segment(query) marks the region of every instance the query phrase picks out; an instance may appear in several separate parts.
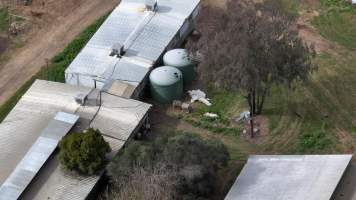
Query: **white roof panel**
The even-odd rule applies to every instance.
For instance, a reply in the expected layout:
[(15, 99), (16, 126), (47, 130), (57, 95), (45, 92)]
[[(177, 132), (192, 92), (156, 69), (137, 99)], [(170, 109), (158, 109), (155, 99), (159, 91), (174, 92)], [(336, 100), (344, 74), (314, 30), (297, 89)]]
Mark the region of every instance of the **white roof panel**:
[(279, 156), (250, 156), (246, 164), (227, 195), (225, 200), (261, 200), (259, 199), (268, 200), (329, 200), (332, 196), (337, 186), (352, 158), (352, 155), (295, 155)]
[(114, 66), (119, 59), (115, 57), (110, 56), (110, 50), (104, 49), (98, 49), (91, 46), (87, 46), (87, 47), (83, 49), (81, 53), (76, 57), (72, 63), (67, 69), (67, 73), (74, 73), (74, 74), (78, 73), (84, 75), (96, 77), (104, 76), (103, 75), (107, 68), (111, 67), (109, 66)]
[(104, 78), (105, 76), (108, 80), (110, 79), (123, 81), (123, 82), (136, 86), (144, 79), (149, 70), (149, 68), (143, 66), (136, 63), (130, 62), (130, 60), (125, 58), (123, 58), (113, 66), (107, 69), (103, 76)]
[(124, 44), (124, 42), (140, 21), (143, 17), (144, 13), (136, 11), (137, 12), (131, 12), (121, 4), (121, 5), (116, 8), (107, 19), (94, 35), (88, 43), (88, 45), (98, 48), (111, 49), (112, 45), (116, 43)]
[(158, 17), (154, 16), (147, 25), (143, 28), (141, 32), (133, 43), (128, 48), (126, 56), (130, 57), (131, 56), (135, 56), (144, 58), (150, 60), (154, 62), (162, 55), (166, 48), (174, 37), (178, 32), (183, 23), (183, 22), (174, 18), (168, 17), (162, 15)]

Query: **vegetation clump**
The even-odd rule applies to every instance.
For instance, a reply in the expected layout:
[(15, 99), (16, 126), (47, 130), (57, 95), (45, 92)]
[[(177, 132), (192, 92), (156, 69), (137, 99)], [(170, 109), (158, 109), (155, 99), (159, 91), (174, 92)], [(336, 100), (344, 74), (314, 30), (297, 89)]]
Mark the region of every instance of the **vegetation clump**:
[(82, 174), (91, 175), (97, 172), (102, 168), (105, 163), (106, 159), (106, 154), (111, 151), (109, 144), (105, 141), (99, 130), (95, 130), (91, 128), (83, 133), (73, 133), (63, 138), (59, 144), (60, 150), (59, 158), (62, 165), (66, 168), (70, 170), (74, 170)]
[(229, 154), (225, 146), (220, 142), (208, 140), (204, 140), (196, 135), (187, 133), (183, 133), (168, 137), (161, 137), (150, 143), (133, 142), (118, 155), (115, 158), (108, 167), (108, 173), (112, 181), (111, 193), (108, 199), (193, 199), (203, 199), (213, 195), (216, 185), (217, 174), (220, 169), (227, 165), (229, 158)]
[(3, 32), (7, 31), (7, 29), (9, 25), (9, 13), (7, 9), (3, 8), (0, 7), (0, 33)]

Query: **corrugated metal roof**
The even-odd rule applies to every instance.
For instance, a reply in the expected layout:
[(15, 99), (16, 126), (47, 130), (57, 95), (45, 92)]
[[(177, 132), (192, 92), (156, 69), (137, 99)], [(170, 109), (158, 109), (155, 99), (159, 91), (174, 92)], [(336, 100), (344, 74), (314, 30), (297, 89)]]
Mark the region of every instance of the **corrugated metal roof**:
[(102, 105), (99, 110), (97, 115), (92, 122), (91, 126), (100, 130), (107, 135), (117, 139), (126, 141), (130, 137), (132, 132), (136, 129), (138, 125), (146, 115), (147, 111), (150, 109), (151, 105), (138, 101), (128, 99), (120, 98), (118, 101), (118, 97), (106, 93), (102, 93)]
[[(200, 0), (159, 0), (157, 12), (151, 12), (145, 11), (145, 0), (123, 0), (117, 8), (112, 13), (76, 58), (66, 70), (66, 82), (73, 85), (80, 85), (100, 88), (105, 84), (94, 85), (94, 79), (103, 82), (113, 79), (122, 80), (130, 80), (126, 83), (136, 86), (143, 81), (147, 74), (166, 49), (179, 40), (183, 40), (178, 37), (187, 35), (179, 33), (182, 26), (184, 31), (189, 31), (189, 27), (193, 25), (187, 18), (192, 15), (196, 16)], [(126, 52), (123, 59), (110, 56), (112, 46), (117, 44), (124, 45)]]
[(88, 46), (96, 48), (101, 48), (110, 50), (113, 44), (118, 43), (123, 44), (127, 38), (132, 32), (135, 28), (138, 22), (143, 18), (144, 14), (143, 12), (135, 12), (129, 11), (123, 6), (118, 6), (111, 14), (106, 20), (103, 24), (94, 35), (88, 43), (87, 47)]
[(1, 148), (0, 155), (0, 185), (4, 182), (31, 147), (35, 142), (51, 120), (52, 120), (58, 111), (70, 113), (74, 113), (80, 106), (75, 102), (74, 98), (77, 93), (88, 93), (93, 89), (81, 87), (75, 87), (68, 85), (43, 81), (36, 81), (33, 85), (24, 95), (13, 109), (0, 125), (0, 144)]
[(143, 66), (133, 62), (131, 62), (131, 60), (127, 58), (122, 58), (115, 66), (111, 66), (105, 71), (104, 76), (105, 77), (109, 77), (111, 78), (107, 80), (113, 79), (111, 80), (119, 80), (125, 82), (134, 86), (137, 86), (144, 78), (148, 72), (149, 71), (149, 67), (143, 67)]
[[(1, 185), (39, 137), (41, 132), (53, 118), (57, 112), (62, 111), (79, 115), (80, 117), (74, 128), (80, 130), (86, 129), (90, 126), (98, 129), (106, 135), (104, 139), (108, 141), (113, 150), (111, 156), (117, 152), (124, 144), (126, 139), (130, 137), (139, 124), (145, 117), (151, 105), (137, 101), (114, 96), (107, 94), (102, 95), (101, 107), (98, 99), (100, 95), (99, 90), (51, 82), (37, 80), (19, 102), (0, 126), (0, 144), (6, 147), (0, 151), (0, 165)], [(66, 172), (62, 169), (58, 163), (55, 153), (41, 169), (21, 197), (24, 199), (38, 199), (40, 200), (49, 198), (54, 199), (71, 199), (69, 200), (83, 199), (87, 196), (98, 180), (99, 176), (84, 177)], [(75, 102), (75, 98), (79, 92), (86, 95), (88, 99), (83, 107)]]
[(99, 179), (100, 175), (85, 176), (81, 176), (75, 173), (69, 172), (63, 169), (58, 160), (58, 156), (52, 156), (22, 195), (20, 199), (29, 200), (44, 200), (48, 199), (55, 200), (84, 200), (91, 191)]
[(24, 157), (16, 167), (12, 173), (0, 187), (0, 200), (14, 200), (18, 199), (23, 192), (56, 148), (58, 144), (62, 137), (66, 135), (76, 122), (80, 116), (59, 112), (49, 123), (47, 127), (42, 131), (42, 133)]
[(179, 31), (180, 27), (183, 25), (184, 21), (174, 18), (159, 14), (155, 14), (138, 35), (128, 48), (127, 52), (124, 56), (131, 57), (140, 57), (151, 61), (156, 62)]
[[(100, 178), (100, 173), (96, 175), (88, 176), (81, 176), (75, 173), (68, 172), (62, 168), (58, 160), (58, 156), (53, 156), (44, 167), (24, 193), (21, 199), (42, 200), (48, 199), (55, 200), (82, 200), (86, 198)], [(104, 136), (104, 138), (110, 145), (112, 149), (112, 152), (109, 156), (113, 157), (116, 152), (122, 148), (124, 144), (124, 142)]]
[(352, 158), (352, 155), (275, 155), (271, 156), (265, 155), (263, 156), (250, 156), (246, 164), (227, 195), (225, 200), (258, 200), (256, 199), (271, 200), (326, 200), (331, 198), (337, 186)]

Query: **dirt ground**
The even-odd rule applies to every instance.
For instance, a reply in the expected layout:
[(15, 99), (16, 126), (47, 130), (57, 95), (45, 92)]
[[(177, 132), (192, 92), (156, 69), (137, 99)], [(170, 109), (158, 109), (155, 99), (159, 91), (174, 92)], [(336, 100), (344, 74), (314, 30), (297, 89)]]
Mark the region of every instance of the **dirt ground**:
[(8, 45), (8, 41), (7, 38), (0, 37), (0, 55), (6, 50)]
[(31, 24), (30, 28), (23, 36), (24, 44), (22, 47), (10, 50), (6, 52), (8, 59), (0, 64), (0, 104), (4, 103), (9, 97), (43, 66), (45, 65), (47, 59), (51, 58), (58, 53), (83, 30), (88, 26), (93, 23), (99, 18), (114, 8), (120, 0), (34, 0), (32, 5), (28, 6), (12, 6), (16, 13), (21, 13), (21, 15), (26, 17)]
[(318, 11), (308, 10), (309, 11), (304, 10), (300, 15), (298, 19), (297, 24), (299, 32), (299, 37), (303, 39), (308, 45), (313, 45), (317, 53), (322, 53), (324, 52), (334, 54), (336, 48), (340, 48), (340, 46), (326, 39), (321, 36), (317, 29), (312, 26), (311, 21), (314, 17), (319, 15)]

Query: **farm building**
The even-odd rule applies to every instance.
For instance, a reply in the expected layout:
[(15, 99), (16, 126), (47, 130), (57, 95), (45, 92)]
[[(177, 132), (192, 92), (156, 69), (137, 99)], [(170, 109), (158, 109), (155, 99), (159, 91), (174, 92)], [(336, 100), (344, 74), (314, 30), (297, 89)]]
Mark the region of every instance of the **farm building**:
[(136, 134), (147, 121), (148, 113), (151, 105), (131, 99), (139, 97), (142, 93), (149, 71), (160, 62), (165, 51), (180, 45), (194, 28), (196, 15), (198, 15), (200, 0), (164, 0), (156, 1), (134, 0), (122, 0), (120, 4), (111, 14), (66, 70), (65, 74), (66, 84), (37, 80), (20, 100), (6, 118), (0, 125), (0, 144), (4, 148), (0, 153), (0, 200), (25, 199), (87, 199), (100, 180), (101, 175), (83, 177), (65, 172), (61, 167), (58, 160), (57, 146), (62, 137), (72, 131), (82, 131), (90, 127), (101, 131), (105, 140), (110, 144), (112, 151), (109, 158), (116, 154), (132, 136)]
[[(75, 86), (59, 83), (37, 80), (26, 93), (6, 118), (0, 125), (0, 144), (2, 148), (0, 155), (0, 199), (9, 200), (20, 198), (25, 199), (84, 199), (88, 196), (99, 180), (100, 176), (83, 177), (66, 173), (59, 164), (56, 148), (59, 140), (71, 130), (81, 131), (91, 127), (101, 131), (105, 140), (111, 145), (113, 155), (124, 146), (125, 142), (135, 134), (146, 121), (148, 112), (151, 105), (134, 100), (115, 96), (106, 93), (102, 93), (98, 90), (81, 86)], [(85, 96), (84, 101), (78, 97)]]
[(169, 50), (182, 44), (185, 39), (192, 31), (195, 25), (195, 20), (199, 12), (200, 0), (179, 0), (174, 1), (168, 0), (152, 1), (151, 4), (144, 0), (122, 0), (120, 4), (111, 14), (67, 69), (65, 73), (66, 83), (94, 88), (100, 88), (110, 89), (114, 82), (117, 88), (118, 84), (125, 85), (128, 89), (130, 97), (137, 98), (145, 86), (149, 71), (160, 62), (165, 51)]
[[(352, 155), (283, 155), (269, 156), (250, 156), (246, 164), (224, 200), (257, 200), (261, 199), (266, 200), (301, 200), (323, 200), (338, 199), (335, 194), (340, 194), (340, 187), (350, 187), (345, 185), (345, 183), (340, 184), (341, 180), (350, 178), (349, 176), (356, 176), (354, 171), (353, 175), (345, 172), (351, 172), (355, 166), (351, 166)], [(345, 195), (340, 199), (353, 200), (356, 196), (356, 194), (349, 194), (349, 198)], [(355, 184), (355, 179), (351, 178), (351, 183), (348, 179), (348, 184), (352, 183)], [(355, 192), (353, 188), (349, 191)]]

